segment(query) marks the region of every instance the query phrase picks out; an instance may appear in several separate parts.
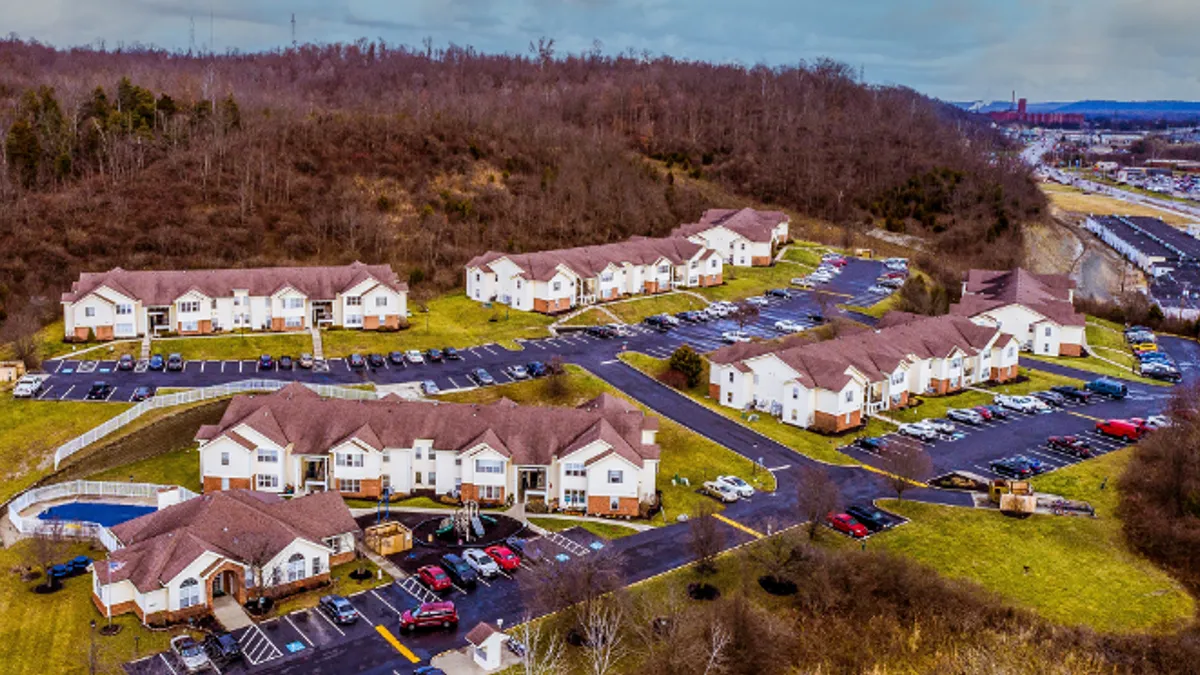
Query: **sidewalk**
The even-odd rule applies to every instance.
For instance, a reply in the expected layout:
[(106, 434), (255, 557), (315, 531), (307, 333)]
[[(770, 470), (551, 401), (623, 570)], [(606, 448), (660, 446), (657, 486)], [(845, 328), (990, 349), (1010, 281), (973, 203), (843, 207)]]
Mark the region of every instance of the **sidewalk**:
[(239, 604), (234, 596), (227, 595), (213, 599), (213, 614), (218, 623), (227, 631), (233, 631), (250, 626), (253, 622), (243, 607)]

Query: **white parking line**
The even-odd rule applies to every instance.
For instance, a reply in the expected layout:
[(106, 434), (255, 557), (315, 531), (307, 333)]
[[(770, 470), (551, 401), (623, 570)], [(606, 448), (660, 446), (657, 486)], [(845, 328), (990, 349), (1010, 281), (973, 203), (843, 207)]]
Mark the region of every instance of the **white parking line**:
[(106, 403), (109, 399), (110, 401), (113, 396), (119, 387), (113, 387), (110, 391), (109, 395), (105, 398)]
[(316, 614), (322, 618), (340, 634), (344, 637), (345, 635), (344, 631), (339, 627), (321, 611), (318, 609), (314, 609), (309, 611)]
[(390, 603), (384, 598), (376, 592), (377, 591), (373, 589), (368, 591), (381, 602), (399, 616), (399, 615), (403, 614), (398, 610)]
[(448, 379), (452, 386), (452, 388), (459, 388), (459, 387), (458, 383), (451, 377), (446, 378)]
[(66, 398), (74, 388), (76, 386), (72, 384), (60, 398), (59, 396), (59, 400), (62, 400)]
[(66, 361), (60, 360), (54, 371), (57, 374), (62, 367)]
[(238, 362), (238, 370), (240, 374), (242, 372), (243, 364), (245, 362), (239, 361)]
[[(359, 617), (366, 621), (370, 626), (375, 627), (375, 625), (363, 612), (359, 610), (355, 606), (355, 609), (358, 613)], [(350, 603), (352, 607), (354, 603)], [(353, 595), (349, 596), (353, 598)], [(349, 599), (346, 601), (349, 602)], [(362, 592), (358, 593), (361, 594)]]
[(177, 671), (172, 667), (164, 654), (160, 653), (159, 655), (162, 661), (169, 671), (174, 675), (178, 675)]
[(37, 398), (40, 400), (44, 399), (49, 392), (56, 385), (50, 385), (44, 389), (40, 392)]
[(305, 633), (299, 629), (299, 628), (292, 620), (288, 614), (283, 617), (302, 638), (310, 647), (315, 647), (311, 640), (307, 637)]

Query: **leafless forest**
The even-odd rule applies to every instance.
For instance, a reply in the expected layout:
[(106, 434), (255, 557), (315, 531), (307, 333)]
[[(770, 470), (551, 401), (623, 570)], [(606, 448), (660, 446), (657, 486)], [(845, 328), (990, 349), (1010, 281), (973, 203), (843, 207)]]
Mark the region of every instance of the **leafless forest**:
[(483, 249), (520, 250), (611, 241), (634, 234), (657, 235), (715, 205), (644, 160), (661, 159), (674, 173), (714, 180), (732, 192), (855, 228), (884, 227), (927, 236), (959, 262), (1005, 266), (1018, 261), (1021, 223), (1042, 213), (1042, 197), (996, 136), (959, 113), (904, 88), (864, 86), (846, 66), (824, 61), (783, 68), (722, 66), (632, 55), (555, 55), (551, 41), (531, 46), (529, 55), (486, 55), (467, 48), (404, 47), (363, 41), (249, 55), (190, 56), (149, 49), (55, 49), (30, 42), (0, 41), (0, 130), (4, 135), (0, 191), (0, 309), (11, 311), (30, 298), (46, 298), (49, 306), (77, 271), (121, 265), (130, 268), (364, 261), (393, 263), (414, 281), (445, 288), (458, 283), (458, 265)]

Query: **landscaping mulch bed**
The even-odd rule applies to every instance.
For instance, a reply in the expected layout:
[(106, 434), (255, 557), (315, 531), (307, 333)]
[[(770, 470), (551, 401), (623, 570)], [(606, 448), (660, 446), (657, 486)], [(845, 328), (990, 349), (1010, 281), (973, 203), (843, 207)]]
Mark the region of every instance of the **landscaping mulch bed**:
[(787, 596), (797, 594), (798, 588), (795, 582), (769, 575), (760, 576), (758, 582), (764, 591), (772, 595), (779, 596)]
[(704, 583), (690, 583), (687, 588), (687, 592), (690, 597), (695, 600), (714, 600), (720, 597), (720, 590), (716, 587), (710, 584)]

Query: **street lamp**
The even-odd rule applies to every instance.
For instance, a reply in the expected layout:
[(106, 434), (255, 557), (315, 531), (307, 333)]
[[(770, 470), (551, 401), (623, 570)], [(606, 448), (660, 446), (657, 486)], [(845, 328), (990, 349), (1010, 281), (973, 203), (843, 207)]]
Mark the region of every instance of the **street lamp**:
[(96, 627), (96, 623), (95, 619), (90, 619), (90, 631), (89, 636), (90, 640), (89, 649), (89, 671), (90, 675), (95, 675), (96, 671), (95, 633)]

